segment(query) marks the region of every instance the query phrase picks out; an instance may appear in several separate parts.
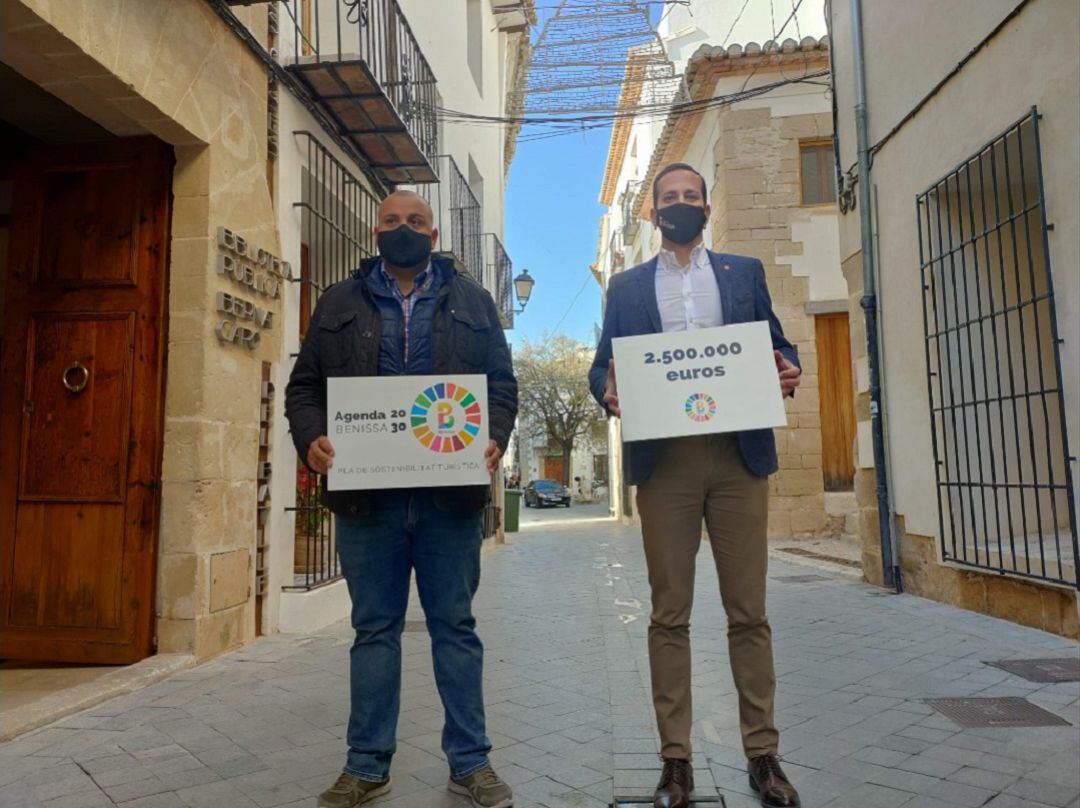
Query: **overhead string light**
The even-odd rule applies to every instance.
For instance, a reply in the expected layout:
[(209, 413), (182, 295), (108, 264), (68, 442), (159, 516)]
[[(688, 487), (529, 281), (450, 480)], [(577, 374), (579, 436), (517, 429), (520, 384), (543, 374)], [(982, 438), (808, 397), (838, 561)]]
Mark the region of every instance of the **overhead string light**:
[(639, 0), (562, 0), (546, 20), (533, 47), (527, 82), (508, 106), (521, 112), (526, 121), (533, 117), (572, 116), (590, 113), (611, 113), (626, 104), (623, 89), (625, 84), (632, 83), (639, 87), (649, 86), (651, 91), (639, 93), (641, 100), (655, 101), (673, 98), (680, 80), (650, 19), (650, 3)]
[[(617, 119), (634, 118), (640, 121), (660, 121), (670, 115), (723, 107), (791, 84), (806, 83), (818, 84), (828, 77), (828, 71), (810, 72), (751, 88), (745, 83), (739, 92), (692, 101), (651, 20), (650, 6), (666, 5), (665, 15), (675, 5), (689, 6), (689, 0), (561, 0), (550, 5), (532, 4), (532, 8), (553, 8), (531, 48), (528, 77), (520, 90), (510, 92), (505, 116), (486, 116), (445, 108), (437, 109), (438, 119), (467, 125), (524, 127), (518, 139), (523, 142), (576, 134), (611, 126)], [(493, 7), (496, 13), (521, 10), (524, 0), (505, 0)], [(796, 17), (803, 0), (791, 0), (792, 10), (774, 40)], [(731, 27), (733, 31), (750, 0), (744, 0)]]
[(488, 116), (445, 108), (438, 108), (438, 116), (442, 120), (466, 124), (500, 126), (507, 124), (524, 124), (539, 127), (546, 127), (552, 131), (521, 136), (523, 140), (536, 139), (561, 134), (568, 134), (582, 130), (605, 127), (622, 118), (636, 118), (643, 121), (662, 120), (670, 115), (718, 108), (770, 92), (784, 86), (801, 83), (820, 84), (828, 77), (828, 70), (821, 70), (722, 95), (698, 100), (690, 100), (680, 93), (673, 101), (661, 101), (628, 105), (607, 111), (573, 115), (528, 116), (521, 117), (503, 116)]

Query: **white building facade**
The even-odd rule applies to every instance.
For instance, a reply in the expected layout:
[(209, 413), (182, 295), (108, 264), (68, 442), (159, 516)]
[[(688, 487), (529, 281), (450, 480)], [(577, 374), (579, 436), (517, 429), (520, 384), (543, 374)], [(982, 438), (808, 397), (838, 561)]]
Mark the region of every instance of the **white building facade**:
[[(348, 613), (348, 594), (337, 563), (332, 519), (318, 501), (319, 482), (303, 468), (291, 445), (282, 398), (308, 319), (323, 288), (343, 278), (377, 250), (372, 232), (379, 199), (397, 186), (416, 190), (431, 202), (440, 234), (436, 250), (452, 256), (459, 269), (478, 279), (495, 297), (506, 327), (512, 327), (510, 258), (502, 242), (506, 180), (517, 132), (507, 126), (475, 124), (459, 120), (455, 114), (504, 117), (523, 89), (530, 22), (535, 22), (530, 3), (508, 4), (485, 0), (447, 0), (436, 15), (424, 0), (382, 0), (361, 6), (333, 0), (292, 0), (278, 4), (277, 58), (302, 80), (306, 94), (279, 90), (277, 97), (275, 184), (282, 256), (296, 268), (297, 281), (285, 289), (282, 353), (272, 369), (273, 399), (270, 416), (273, 473), (260, 574), (265, 600), (260, 631), (310, 632)], [(496, 481), (485, 525), (489, 537), (501, 533), (501, 481)], [(386, 96), (380, 106), (362, 97), (366, 91)], [(318, 117), (331, 118), (337, 137), (326, 131)], [(379, 47), (380, 34), (396, 38), (396, 43)]]
[[(855, 53), (850, 3), (832, 3), (839, 162), (844, 183), (839, 249), (851, 292), (852, 343), (857, 352), (858, 478), (864, 572), (870, 580), (881, 581), (890, 571), (904, 590), (1068, 636), (1077, 637), (1077, 449), (1080, 438), (1080, 283), (1076, 256), (1080, 246), (1080, 164), (1077, 141), (1080, 17), (1076, 4), (1051, 0), (896, 4), (881, 0), (863, 0), (861, 7), (870, 177), (860, 176), (857, 164)], [(864, 252), (872, 247), (882, 393), (871, 403), (868, 345), (856, 312), (865, 293)], [(871, 415), (880, 413), (883, 457), (875, 459)], [(864, 245), (860, 232), (863, 215), (869, 215), (873, 242)], [(889, 485), (883, 503), (874, 485), (880, 471)], [(861, 204), (862, 191), (870, 192), (871, 206)]]

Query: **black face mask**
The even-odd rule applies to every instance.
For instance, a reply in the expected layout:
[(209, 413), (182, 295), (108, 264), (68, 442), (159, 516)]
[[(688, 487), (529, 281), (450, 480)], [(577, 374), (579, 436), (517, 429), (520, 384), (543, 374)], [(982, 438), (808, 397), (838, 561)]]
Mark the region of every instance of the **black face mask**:
[(664, 237), (671, 242), (681, 245), (687, 244), (695, 240), (702, 231), (706, 222), (706, 215), (704, 207), (683, 203), (676, 203), (657, 209), (657, 224)]
[(380, 255), (393, 266), (403, 268), (409, 268), (417, 266), (425, 261), (430, 257), (432, 249), (432, 240), (430, 235), (418, 232), (408, 225), (403, 224), (393, 230), (381, 231), (378, 235), (377, 242)]

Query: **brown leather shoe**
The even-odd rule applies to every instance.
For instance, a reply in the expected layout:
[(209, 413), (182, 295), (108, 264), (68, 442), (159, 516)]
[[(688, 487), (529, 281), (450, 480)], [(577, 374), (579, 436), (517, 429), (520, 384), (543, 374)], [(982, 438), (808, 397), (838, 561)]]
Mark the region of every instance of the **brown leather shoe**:
[(689, 761), (680, 759), (664, 758), (664, 765), (661, 777), (654, 796), (654, 808), (689, 808), (690, 802), (690, 795), (694, 788), (692, 767)]
[(781, 769), (778, 757), (770, 754), (751, 758), (748, 763), (749, 781), (751, 788), (759, 794), (762, 805), (768, 808), (799, 808), (801, 803), (797, 792)]

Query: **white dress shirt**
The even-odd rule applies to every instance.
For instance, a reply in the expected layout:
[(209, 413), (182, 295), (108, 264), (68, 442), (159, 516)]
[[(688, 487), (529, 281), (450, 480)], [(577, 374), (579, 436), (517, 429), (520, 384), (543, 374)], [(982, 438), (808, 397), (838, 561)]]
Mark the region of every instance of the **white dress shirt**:
[(658, 259), (655, 285), (663, 332), (682, 331), (724, 325), (718, 286), (712, 265), (705, 246), (702, 242), (693, 248), (688, 266), (679, 266), (674, 252), (661, 248)]

